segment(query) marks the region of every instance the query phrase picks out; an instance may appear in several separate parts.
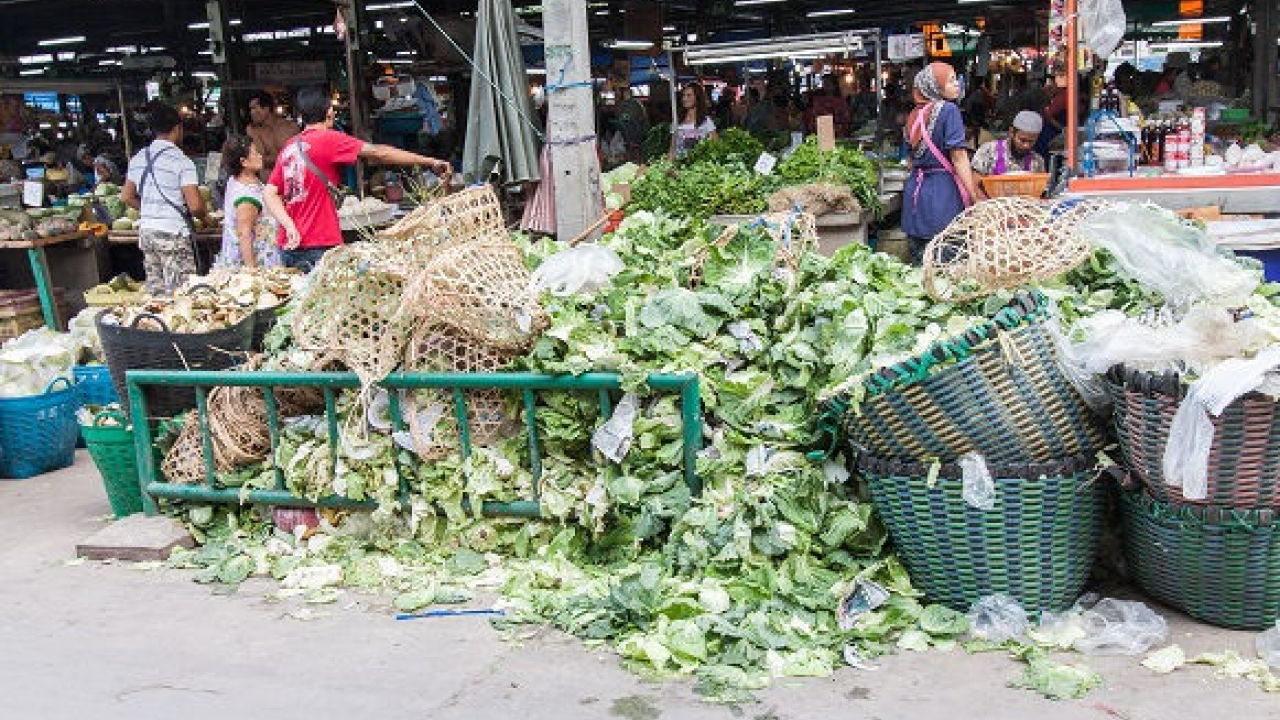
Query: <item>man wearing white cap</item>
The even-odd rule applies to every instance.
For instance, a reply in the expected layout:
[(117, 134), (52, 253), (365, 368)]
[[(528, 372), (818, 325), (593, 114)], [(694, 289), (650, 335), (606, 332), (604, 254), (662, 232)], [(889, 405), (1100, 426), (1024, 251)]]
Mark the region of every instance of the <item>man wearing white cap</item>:
[(1022, 111), (1017, 114), (1007, 139), (1001, 139), (986, 143), (978, 149), (971, 163), (974, 171), (982, 175), (1000, 175), (1017, 171), (1041, 173), (1045, 171), (1044, 161), (1034, 150), (1036, 142), (1043, 128), (1043, 119), (1040, 114), (1030, 111)]

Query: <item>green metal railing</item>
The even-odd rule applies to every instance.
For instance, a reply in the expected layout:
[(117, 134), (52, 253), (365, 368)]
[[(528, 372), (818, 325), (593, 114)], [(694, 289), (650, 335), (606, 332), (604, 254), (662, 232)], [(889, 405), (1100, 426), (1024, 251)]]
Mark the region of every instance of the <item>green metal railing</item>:
[[(208, 371), (131, 371), (127, 373), (127, 390), (134, 426), (140, 484), (145, 513), (156, 514), (158, 498), (217, 503), (246, 503), (302, 507), (373, 507), (371, 502), (330, 495), (313, 501), (286, 490), (284, 474), (274, 461), (280, 443), (281, 425), (275, 391), (281, 388), (319, 388), (323, 393), (330, 448), (336, 462), (339, 438), (337, 392), (361, 387), (355, 373), (322, 372)], [(398, 390), (434, 389), (451, 391), (459, 432), (460, 451), (465, 458), (472, 452), (465, 391), (492, 389), (521, 392), (534, 499), (511, 502), (483, 502), (482, 512), (488, 515), (536, 518), (541, 516), (537, 495), (542, 461), (537, 425), (537, 392), (596, 392), (602, 421), (611, 417), (613, 405), (610, 393), (621, 391), (621, 375), (614, 373), (590, 373), (574, 376), (515, 373), (393, 373), (378, 384), (388, 392), (392, 428), (396, 433), (405, 429)], [(209, 424), (207, 396), (211, 388), (219, 386), (263, 388), (271, 448), (269, 458), (275, 474), (275, 488), (247, 490), (222, 485), (217, 478)], [(176, 484), (163, 481), (154, 447), (153, 420), (147, 416), (146, 386), (194, 387), (205, 468), (204, 484)], [(682, 425), (683, 477), (694, 495), (701, 493), (701, 483), (696, 472), (696, 456), (701, 447), (702, 419), (699, 383), (696, 374), (653, 374), (646, 381), (652, 391), (679, 394)], [(401, 470), (399, 492), (403, 500), (409, 495), (408, 483)]]

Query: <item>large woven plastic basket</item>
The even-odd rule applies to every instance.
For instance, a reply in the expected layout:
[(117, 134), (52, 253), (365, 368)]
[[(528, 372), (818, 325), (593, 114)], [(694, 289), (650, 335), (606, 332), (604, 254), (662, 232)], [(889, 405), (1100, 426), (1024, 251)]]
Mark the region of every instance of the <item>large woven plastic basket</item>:
[(969, 505), (963, 497), (963, 479), (958, 466), (943, 466), (932, 483), (926, 465), (863, 457), (858, 461), (859, 475), (867, 481), (874, 504), (914, 585), (931, 600), (964, 611), (977, 599), (995, 593), (1007, 593), (1029, 610), (1060, 610), (1073, 604), (1086, 584), (1098, 550), (1109, 484), (1100, 479), (1091, 455), (1047, 463), (989, 466), (995, 485), (994, 507), (987, 511)]
[[(235, 325), (209, 333), (189, 334), (170, 332), (161, 320), (152, 316), (141, 317), (128, 327), (103, 322), (105, 310), (98, 314), (96, 323), (113, 384), (121, 399), (127, 398), (126, 373), (130, 370), (150, 369), (165, 370), (227, 370), (243, 360), (252, 340), (254, 317), (251, 312)], [(152, 417), (170, 417), (197, 406), (193, 388), (152, 387), (147, 390), (148, 411)], [(144, 318), (156, 324), (159, 330), (150, 330), (137, 327)], [(126, 412), (131, 407), (126, 403)]]
[(105, 365), (73, 366), (73, 374), (82, 405), (89, 405), (102, 406), (121, 401), (112, 383), (109, 368)]
[(1252, 392), (1236, 400), (1217, 417), (1211, 417), (1215, 432), (1209, 458), (1206, 499), (1199, 501), (1188, 501), (1178, 487), (1166, 484), (1162, 466), (1172, 420), (1188, 388), (1176, 373), (1155, 374), (1131, 370), (1118, 366), (1108, 372), (1106, 379), (1113, 406), (1114, 425), (1125, 466), (1133, 478), (1141, 482), (1154, 498), (1165, 502), (1188, 503), (1246, 509), (1269, 508), (1280, 510), (1280, 403), (1261, 393)]
[(1177, 608), (1202, 621), (1226, 628), (1258, 630), (1273, 626), (1280, 613), (1280, 517), (1274, 509), (1246, 510), (1163, 502), (1142, 491), (1124, 493), (1123, 500), (1125, 550), (1130, 572), (1140, 587), (1157, 600)]
[(28, 397), (0, 398), (0, 478), (23, 479), (69, 466), (74, 462), (75, 447), (78, 436), (78, 427), (75, 413), (79, 405), (79, 394), (67, 378), (58, 378), (50, 383), (45, 393)]
[(991, 462), (1045, 462), (1100, 450), (1106, 443), (1105, 422), (1090, 409), (1060, 369), (1055, 341), (1045, 324), (1049, 302), (1040, 294), (1022, 294), (991, 318), (958, 337), (936, 344), (922, 355), (871, 375), (862, 383), (866, 394), (860, 406), (852, 409), (848, 395), (833, 397), (823, 402), (819, 429), (877, 457), (910, 461), (931, 458), (947, 463), (975, 451)]
[[(142, 504), (133, 434), (123, 413), (112, 411), (104, 411), (96, 414), (91, 424), (81, 426), (80, 431), (84, 437), (90, 454), (99, 470), (109, 502), (116, 517), (120, 518), (142, 511)], [(112, 420), (116, 424), (103, 424)]]

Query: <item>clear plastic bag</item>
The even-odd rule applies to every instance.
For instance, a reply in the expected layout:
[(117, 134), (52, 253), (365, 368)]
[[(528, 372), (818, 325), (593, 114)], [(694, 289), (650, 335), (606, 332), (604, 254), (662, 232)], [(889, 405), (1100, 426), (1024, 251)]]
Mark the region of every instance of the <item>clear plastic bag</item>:
[(609, 420), (600, 426), (593, 435), (592, 444), (603, 455), (611, 461), (620, 463), (626, 455), (633, 442), (634, 425), (638, 414), (638, 398), (632, 393), (626, 393), (616, 407)]
[(1167, 622), (1142, 602), (1106, 598), (1080, 613), (1080, 622), (1085, 635), (1074, 642), (1074, 647), (1077, 651), (1090, 655), (1136, 655), (1144, 653), (1167, 639), (1169, 634)]
[(850, 591), (842, 600), (838, 608), (837, 616), (838, 626), (843, 630), (850, 630), (856, 627), (858, 621), (861, 616), (876, 609), (889, 599), (890, 595), (886, 589), (873, 581), (863, 578), (858, 578), (854, 583)]
[(588, 243), (569, 248), (547, 258), (532, 274), (532, 287), (537, 292), (548, 290), (557, 295), (563, 296), (589, 292), (608, 286), (613, 277), (625, 267), (622, 261), (612, 249), (598, 245)]
[(1260, 274), (1219, 253), (1215, 244), (1204, 231), (1183, 221), (1169, 211), (1143, 205), (1119, 202), (1110, 208), (1097, 212), (1080, 223), (1079, 232), (1095, 246), (1108, 250), (1134, 279), (1157, 290), (1175, 307), (1188, 307), (1192, 301), (1203, 299), (1228, 307), (1242, 306), (1261, 282)]
[(972, 637), (996, 643), (1019, 639), (1025, 636), (1028, 626), (1028, 617), (1023, 607), (1013, 598), (1005, 594), (993, 594), (980, 599), (973, 604), (967, 616), (970, 623), (969, 633)]
[(1101, 58), (1108, 58), (1119, 45), (1126, 32), (1127, 20), (1121, 0), (1080, 0), (1079, 14), (1083, 27), (1083, 33), (1086, 46)]
[(995, 500), (995, 489), (994, 482), (986, 462), (982, 456), (976, 453), (969, 453), (959, 458), (958, 463), (961, 469), (963, 482), (962, 496), (966, 503), (977, 509), (988, 511), (994, 508)]
[(1073, 345), (1062, 330), (1058, 318), (1053, 318), (1045, 325), (1054, 340), (1057, 352), (1056, 356), (1060, 370), (1092, 410), (1101, 415), (1108, 416), (1111, 404), (1110, 397), (1100, 373), (1088, 369), (1084, 355)]
[(1259, 386), (1267, 373), (1280, 364), (1280, 346), (1274, 346), (1263, 351), (1251, 359), (1230, 358), (1213, 367), (1191, 386), (1172, 420), (1162, 464), (1166, 484), (1180, 488), (1183, 496), (1190, 500), (1206, 499), (1208, 464), (1215, 433), (1210, 416), (1217, 416), (1236, 399)]
[(1144, 317), (1129, 318), (1119, 311), (1107, 310), (1079, 321), (1071, 334), (1082, 339), (1069, 345), (1062, 353), (1063, 364), (1072, 364), (1080, 371), (1089, 375), (1102, 374), (1118, 363), (1130, 368), (1152, 372), (1185, 371), (1200, 373), (1229, 358), (1249, 355), (1272, 338), (1263, 321), (1255, 318), (1236, 319), (1226, 308), (1209, 305), (1196, 305), (1178, 319), (1168, 308)]
[(1259, 657), (1273, 669), (1280, 671), (1280, 619), (1277, 619), (1275, 626), (1261, 633), (1255, 640), (1255, 646)]

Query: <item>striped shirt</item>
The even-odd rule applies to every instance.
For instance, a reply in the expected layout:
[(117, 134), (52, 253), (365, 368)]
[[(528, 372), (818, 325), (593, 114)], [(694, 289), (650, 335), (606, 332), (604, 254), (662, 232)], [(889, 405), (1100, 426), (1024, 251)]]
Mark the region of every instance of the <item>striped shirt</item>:
[[(176, 234), (189, 234), (189, 226), (181, 213), (174, 207), (186, 209), (186, 202), (182, 190), (183, 186), (195, 186), (199, 184), (196, 166), (175, 144), (162, 139), (156, 139), (151, 145), (136, 154), (130, 161), (126, 178), (137, 186), (141, 202), (139, 229), (156, 230)], [(154, 165), (144, 187), (142, 179), (148, 163), (148, 152)]]

